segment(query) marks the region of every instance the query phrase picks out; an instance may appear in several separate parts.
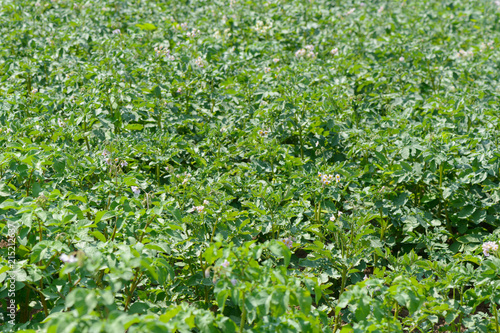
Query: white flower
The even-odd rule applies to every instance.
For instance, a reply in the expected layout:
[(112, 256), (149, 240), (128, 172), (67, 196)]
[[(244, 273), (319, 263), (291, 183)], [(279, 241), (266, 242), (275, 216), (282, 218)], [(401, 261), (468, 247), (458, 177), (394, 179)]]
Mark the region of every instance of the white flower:
[(274, 58), (273, 61), (274, 63), (278, 63), (279, 62), (279, 58)]
[(265, 67), (264, 70), (265, 73), (269, 73), (271, 70), (271, 68), (267, 67)]
[(37, 93), (38, 91), (38, 89), (37, 88), (33, 88), (31, 92), (33, 94)]
[(340, 175), (338, 174), (334, 177), (336, 178), (336, 182), (339, 183), (340, 181)]
[(490, 242), (485, 242), (482, 246), (484, 256), (486, 256), (486, 257), (490, 255), (489, 251), (497, 251), (498, 249), (498, 245), (496, 242), (488, 241)]
[(310, 51), (314, 51), (314, 45), (308, 45), (304, 47), (306, 48), (305, 49), (309, 50)]
[(376, 11), (380, 14), (384, 9), (384, 5), (383, 5)]
[(301, 49), (297, 51), (296, 51), (295, 55), (297, 58), (305, 56), (306, 52), (306, 50), (305, 49)]
[(221, 265), (222, 267), (227, 268), (229, 267), (230, 263), (226, 258), (223, 263)]
[(194, 29), (190, 32), (187, 32), (187, 37), (193, 37), (193, 39), (196, 35), (200, 33), (200, 31), (196, 29)]
[(112, 31), (112, 34), (120, 34), (121, 30), (120, 32), (120, 29), (116, 29)]
[(346, 14), (347, 15), (348, 15), (352, 14), (355, 10), (355, 8), (353, 8), (349, 10)]
[(195, 206), (194, 205), (193, 210), (195, 210), (199, 213), (202, 213), (203, 212), (205, 207), (201, 205), (202, 206)]
[(337, 55), (338, 53), (338, 48), (335, 48), (333, 49), (329, 52), (333, 55)]
[(131, 189), (134, 194), (135, 197), (139, 196), (140, 192), (140, 189), (136, 186), (131, 186)]
[(209, 201), (208, 200), (204, 200), (203, 203), (204, 205), (208, 206), (209, 205)]
[(405, 59), (402, 55), (399, 59), (400, 62), (404, 62)]
[(182, 89), (180, 86), (177, 91), (177, 93), (180, 93), (178, 94), (182, 93)]
[(195, 61), (196, 65), (199, 67), (204, 67), (204, 63), (202, 58), (200, 57), (198, 57)]
[(333, 175), (323, 174), (321, 174), (321, 182), (325, 185), (330, 185), (333, 179)]
[(330, 222), (331, 220), (332, 222), (336, 220), (335, 214), (334, 216), (333, 214), (330, 218)]
[(258, 134), (261, 136), (265, 136), (269, 134), (269, 131), (267, 130), (259, 130)]
[(110, 155), (110, 152), (105, 149), (104, 149), (102, 153), (100, 154), (105, 157), (106, 157)]
[(65, 125), (65, 123), (60, 119), (57, 120), (59, 126), (62, 127), (66, 126)]
[(124, 167), (128, 165), (129, 164), (125, 161), (122, 161), (120, 164), (121, 167)]
[(283, 239), (283, 241), (288, 248), (291, 249), (293, 246), (293, 241), (291, 237), (287, 237), (289, 238)]
[(311, 52), (310, 51), (307, 55), (308, 59), (309, 58), (315, 59), (317, 55), (317, 53)]
[(67, 255), (67, 254), (63, 254), (60, 256), (60, 260), (65, 263), (74, 263), (78, 261), (76, 257), (72, 255), (70, 256)]
[(344, 212), (338, 211), (338, 217), (340, 217), (343, 213)]

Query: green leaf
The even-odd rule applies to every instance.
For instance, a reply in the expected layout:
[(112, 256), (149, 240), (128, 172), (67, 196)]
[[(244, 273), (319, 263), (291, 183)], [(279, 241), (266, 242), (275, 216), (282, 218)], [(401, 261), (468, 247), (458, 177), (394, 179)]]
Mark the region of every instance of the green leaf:
[(95, 230), (90, 233), (90, 234), (97, 238), (98, 240), (102, 242), (106, 242), (107, 241), (105, 237), (100, 231), (96, 230)]
[(288, 247), (281, 241), (273, 240), (270, 245), (269, 248), (271, 252), (275, 255), (279, 257), (283, 257), (284, 259), (284, 263), (285, 267), (288, 267), (291, 257), (291, 253)]
[(145, 127), (141, 124), (131, 124), (129, 123), (125, 128), (128, 130), (134, 130), (139, 131), (143, 129)]
[(145, 23), (141, 24), (136, 24), (137, 27), (143, 30), (149, 31), (153, 31), (157, 29), (158, 28), (154, 25), (150, 23)]
[(172, 309), (170, 309), (164, 314), (160, 316), (159, 320), (164, 323), (167, 323), (179, 313), (182, 309), (182, 307), (181, 306), (177, 306)]
[(463, 219), (465, 219), (469, 217), (476, 209), (474, 206), (470, 205), (467, 205), (459, 212), (458, 217), (458, 218)]

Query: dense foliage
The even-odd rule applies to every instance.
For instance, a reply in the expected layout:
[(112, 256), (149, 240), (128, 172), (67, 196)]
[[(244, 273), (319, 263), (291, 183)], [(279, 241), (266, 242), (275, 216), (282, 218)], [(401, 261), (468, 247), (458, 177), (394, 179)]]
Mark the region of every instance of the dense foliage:
[[(500, 169), (498, 97), (500, 93), (500, 3), (488, 0), (331, 1), (327, 0), (229, 0), (136, 1), (5, 0), (0, 3), (0, 230), (0, 300), (3, 331), (54, 332), (500, 332), (496, 308), (500, 302), (500, 262), (498, 251), (500, 207)], [(15, 228), (15, 268), (10, 267), (7, 234)], [(10, 322), (8, 305), (15, 300), (15, 321)], [(15, 298), (9, 295), (15, 278)]]

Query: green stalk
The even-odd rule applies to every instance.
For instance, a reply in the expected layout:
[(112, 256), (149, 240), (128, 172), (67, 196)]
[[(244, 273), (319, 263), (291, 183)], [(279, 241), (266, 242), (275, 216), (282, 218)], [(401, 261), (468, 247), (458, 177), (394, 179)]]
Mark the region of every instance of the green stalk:
[(84, 137), (88, 151), (90, 151), (90, 147), (87, 135), (86, 132), (87, 134), (87, 128), (86, 113), (84, 116)]
[(140, 270), (136, 270), (136, 274), (134, 277), (134, 280), (130, 288), (128, 297), (127, 298), (125, 306), (124, 311), (127, 311), (128, 307), (130, 304), (130, 303), (133, 293), (140, 282), (141, 277), (142, 279), (143, 272), (140, 273), (140, 275), (136, 275), (139, 271)]
[[(343, 292), (345, 287), (347, 274), (347, 268), (345, 265), (342, 270), (342, 277), (341, 284), (341, 288), (339, 292), (339, 300)], [(335, 333), (340, 324), (340, 313), (337, 317), (337, 315), (335, 315), (335, 324), (334, 331)]]
[(42, 227), (40, 218), (37, 217), (39, 224), (39, 241), (42, 242)]
[(143, 238), (146, 233), (146, 231), (148, 227), (152, 221), (155, 217), (155, 215), (153, 215), (149, 220), (146, 225), (142, 234), (139, 240), (139, 242), (142, 242)]
[(243, 295), (242, 302), (242, 312), (240, 326), (239, 332), (242, 333), (244, 329), (246, 318), (245, 298), (245, 297), (244, 293)]
[(497, 309), (496, 304), (492, 303), (493, 309), (494, 314), (495, 322), (496, 333), (500, 333), (500, 329), (498, 320)]
[(212, 232), (210, 240), (210, 244), (211, 243), (213, 242), (213, 238), (215, 233), (218, 219), (216, 219), (214, 223)]
[(111, 240), (112, 241), (113, 241), (116, 235), (117, 227), (117, 223), (118, 215), (115, 220), (115, 224), (112, 235)]
[[(49, 315), (47, 304), (45, 299), (45, 295), (39, 290), (28, 283), (24, 283), (24, 285), (31, 289), (40, 294), (40, 300), (41, 300), (45, 316), (48, 317)], [(42, 281), (41, 279), (40, 282)]]

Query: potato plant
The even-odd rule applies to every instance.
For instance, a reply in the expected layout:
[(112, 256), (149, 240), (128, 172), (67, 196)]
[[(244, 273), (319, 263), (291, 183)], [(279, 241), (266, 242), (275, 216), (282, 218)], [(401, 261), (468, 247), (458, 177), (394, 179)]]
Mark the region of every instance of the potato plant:
[(500, 278), (500, 167), (498, 98), (500, 94), (500, 1), (414, 0), (395, 1), (263, 0), (98, 1), (94, 0), (7, 0), (0, 3), (0, 313), (2, 332), (448, 332), (499, 332)]

